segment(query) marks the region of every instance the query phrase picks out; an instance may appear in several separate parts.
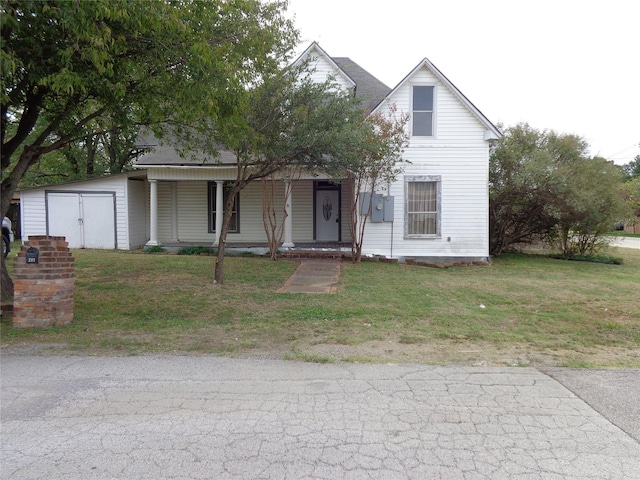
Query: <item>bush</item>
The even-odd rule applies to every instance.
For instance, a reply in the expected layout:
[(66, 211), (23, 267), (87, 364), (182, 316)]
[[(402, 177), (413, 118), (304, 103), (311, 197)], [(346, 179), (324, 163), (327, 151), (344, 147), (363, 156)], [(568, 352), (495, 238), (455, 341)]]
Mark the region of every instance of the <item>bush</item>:
[(162, 253), (166, 251), (165, 248), (155, 245), (157, 246), (153, 246), (147, 247), (143, 250), (145, 253)]
[(217, 253), (215, 248), (199, 246), (192, 246), (190, 247), (183, 247), (178, 250), (177, 255), (213, 255)]
[(620, 265), (624, 262), (620, 257), (615, 257), (604, 255), (562, 255), (558, 254), (556, 255), (550, 255), (551, 258), (574, 261), (578, 261), (598, 263)]

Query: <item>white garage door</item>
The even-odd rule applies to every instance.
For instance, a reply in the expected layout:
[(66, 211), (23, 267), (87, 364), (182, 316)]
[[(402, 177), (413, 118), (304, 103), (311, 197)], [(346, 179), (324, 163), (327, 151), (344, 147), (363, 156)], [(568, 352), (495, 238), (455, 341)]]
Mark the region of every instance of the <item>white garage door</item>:
[(110, 249), (116, 248), (115, 213), (114, 206), (115, 198), (112, 193), (86, 193), (64, 192), (47, 192), (47, 216), (48, 234), (54, 236), (65, 236), (70, 248), (87, 248)]

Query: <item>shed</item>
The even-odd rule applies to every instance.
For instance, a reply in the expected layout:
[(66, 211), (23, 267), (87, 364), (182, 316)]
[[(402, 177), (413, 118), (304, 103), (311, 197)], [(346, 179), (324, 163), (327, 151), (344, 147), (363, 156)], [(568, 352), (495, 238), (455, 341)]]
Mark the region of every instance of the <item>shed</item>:
[(149, 229), (147, 212), (148, 184), (145, 171), (137, 171), (20, 190), (21, 214), (21, 229), (24, 240), (33, 235), (53, 235), (66, 237), (70, 248), (92, 248), (128, 250), (142, 247), (149, 240), (148, 233)]

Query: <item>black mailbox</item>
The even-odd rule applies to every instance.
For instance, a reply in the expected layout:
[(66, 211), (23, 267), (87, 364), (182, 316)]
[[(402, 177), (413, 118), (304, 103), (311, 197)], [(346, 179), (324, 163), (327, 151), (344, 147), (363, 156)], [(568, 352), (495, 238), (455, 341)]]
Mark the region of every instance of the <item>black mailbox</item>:
[(39, 251), (37, 248), (33, 247), (29, 247), (26, 252), (26, 263), (29, 264), (38, 264), (39, 262)]

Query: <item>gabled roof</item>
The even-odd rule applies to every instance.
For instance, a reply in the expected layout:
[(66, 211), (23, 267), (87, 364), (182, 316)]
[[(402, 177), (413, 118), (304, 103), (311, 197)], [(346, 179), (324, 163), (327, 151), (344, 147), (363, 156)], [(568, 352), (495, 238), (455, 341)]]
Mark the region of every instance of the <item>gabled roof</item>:
[(361, 98), (364, 106), (367, 112), (372, 111), (390, 92), (391, 88), (386, 85), (348, 57), (332, 57), (333, 61), (338, 65), (340, 69), (348, 75), (355, 83), (355, 93), (357, 98)]
[(345, 80), (354, 90), (356, 97), (361, 99), (368, 114), (380, 101), (382, 101), (392, 89), (386, 85), (355, 62), (347, 57), (331, 57), (314, 41), (298, 58), (293, 65), (298, 65), (310, 56), (314, 51), (333, 67), (339, 76)]
[[(355, 92), (356, 97), (361, 98), (366, 113), (375, 113), (383, 103), (407, 83), (416, 72), (425, 67), (440, 80), (463, 105), (486, 127), (485, 140), (501, 138), (502, 134), (467, 97), (462, 94), (457, 88), (438, 68), (425, 58), (402, 80), (392, 89), (379, 80), (348, 57), (331, 57), (314, 41), (305, 50), (292, 65), (299, 65), (314, 51), (333, 67), (337, 73)], [(151, 136), (146, 139), (139, 139), (142, 145), (153, 148), (152, 152), (147, 153), (138, 159), (135, 165), (140, 167), (155, 166), (194, 166), (215, 167), (235, 165), (236, 159), (233, 153), (220, 148), (219, 156), (215, 158), (194, 158), (190, 156), (181, 156), (177, 150), (170, 141), (165, 140), (161, 142)]]
[(293, 64), (293, 66), (298, 66), (301, 62), (305, 61), (310, 54), (314, 50), (322, 57), (331, 65), (335, 68), (335, 69), (352, 88), (356, 88), (356, 82), (343, 70), (340, 67), (316, 42), (312, 42), (310, 46), (303, 52)]
[[(422, 68), (425, 67), (443, 83), (450, 91), (487, 129), (485, 136), (485, 140), (496, 139), (500, 138), (502, 134), (499, 130), (454, 84), (432, 63), (425, 57), (419, 64), (393, 88), (386, 98), (390, 98), (392, 96), (409, 81), (412, 76)], [(373, 114), (385, 102), (381, 102), (373, 111)]]

